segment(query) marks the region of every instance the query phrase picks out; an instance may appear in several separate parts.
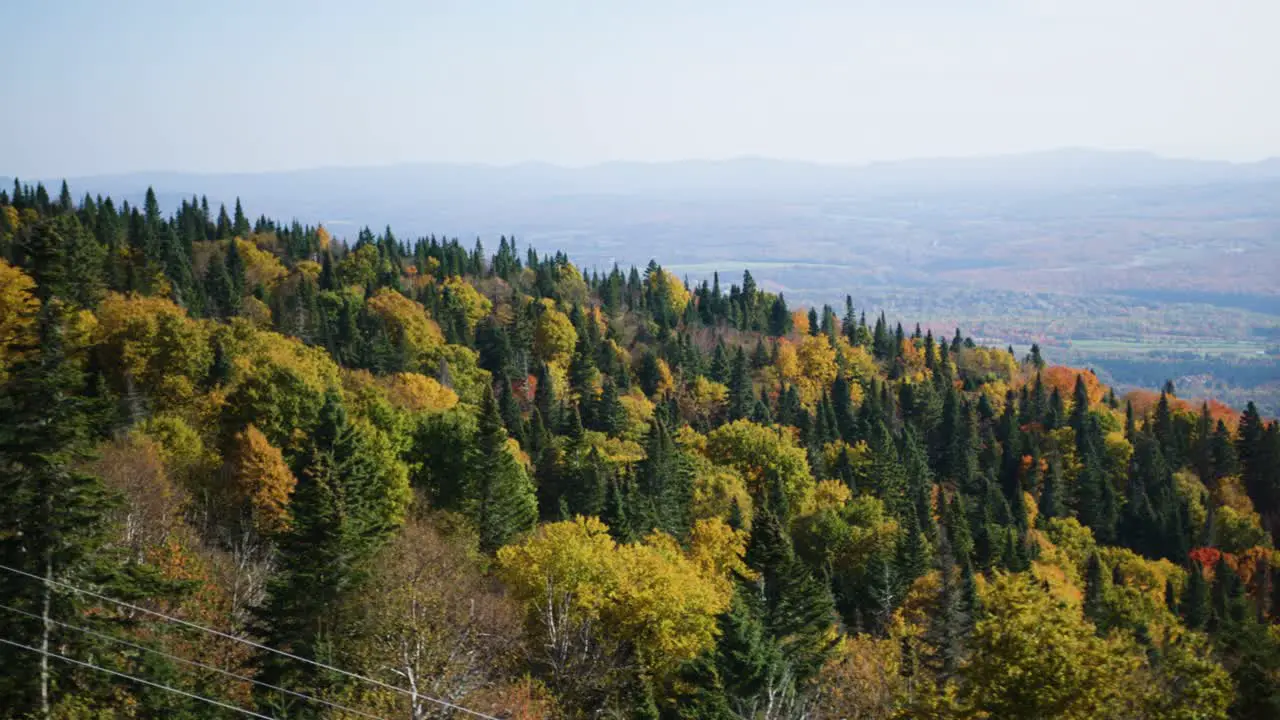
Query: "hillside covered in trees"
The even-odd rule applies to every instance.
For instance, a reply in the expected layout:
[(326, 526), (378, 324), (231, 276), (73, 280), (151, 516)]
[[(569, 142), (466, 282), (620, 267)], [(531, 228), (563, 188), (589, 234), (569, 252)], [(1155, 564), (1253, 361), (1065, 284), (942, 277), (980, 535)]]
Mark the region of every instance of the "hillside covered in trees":
[(349, 244), (320, 228), (258, 219), (193, 198), (167, 216), (150, 192), (142, 208), (17, 184), (0, 195), (0, 717), (23, 718), (377, 717), (630, 718), (1280, 718), (1280, 427), (1254, 409), (1187, 403), (1171, 387), (1119, 397), (1090, 373), (975, 344), (960, 332), (940, 338), (856, 306), (796, 309), (744, 277), (690, 286), (660, 266), (584, 272), (562, 254), (542, 254), (501, 236), (492, 255), (482, 244), (363, 231)]

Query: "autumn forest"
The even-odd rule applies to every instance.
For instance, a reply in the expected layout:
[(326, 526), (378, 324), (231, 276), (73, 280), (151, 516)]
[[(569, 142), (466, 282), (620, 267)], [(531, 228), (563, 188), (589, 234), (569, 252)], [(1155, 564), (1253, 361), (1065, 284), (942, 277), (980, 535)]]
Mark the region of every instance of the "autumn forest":
[(766, 719), (1280, 719), (1280, 426), (1254, 408), (1181, 399), (1174, 384), (1119, 395), (1089, 371), (974, 343), (961, 329), (928, 329), (858, 304), (804, 308), (758, 286), (750, 274), (691, 283), (659, 265), (589, 269), (511, 238), (398, 237), (390, 227), (339, 239), (324, 227), (257, 217), (194, 196), (169, 213), (150, 191), (141, 206), (15, 181), (0, 197), (0, 718), (674, 718)]

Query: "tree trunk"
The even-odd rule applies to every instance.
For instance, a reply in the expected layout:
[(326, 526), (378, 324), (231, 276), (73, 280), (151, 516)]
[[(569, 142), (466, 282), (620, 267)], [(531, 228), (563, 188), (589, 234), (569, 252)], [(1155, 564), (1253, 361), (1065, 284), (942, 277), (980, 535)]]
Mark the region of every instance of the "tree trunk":
[(51, 619), (51, 604), (53, 572), (52, 551), (47, 549), (45, 560), (45, 579), (42, 602), (42, 625), (40, 671), (40, 696), (42, 716), (47, 720), (51, 719), (51, 712), (49, 698), (49, 647), (52, 624)]

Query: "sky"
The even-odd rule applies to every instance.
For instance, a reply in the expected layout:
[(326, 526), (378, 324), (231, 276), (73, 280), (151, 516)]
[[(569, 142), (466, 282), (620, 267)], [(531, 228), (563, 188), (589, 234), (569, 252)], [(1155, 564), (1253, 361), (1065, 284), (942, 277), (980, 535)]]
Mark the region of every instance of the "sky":
[(0, 92), (0, 175), (52, 177), (143, 171), (240, 172), (419, 162), (590, 164), (610, 160), (660, 161), (755, 156), (837, 163), (1026, 152), (1069, 147), (1146, 150), (1172, 156), (1250, 161), (1280, 154), (1280, 44), (1280, 3), (1273, 0), (693, 0), (340, 0), (222, 0), (218, 2), (66, 0), (0, 3), (9, 71)]

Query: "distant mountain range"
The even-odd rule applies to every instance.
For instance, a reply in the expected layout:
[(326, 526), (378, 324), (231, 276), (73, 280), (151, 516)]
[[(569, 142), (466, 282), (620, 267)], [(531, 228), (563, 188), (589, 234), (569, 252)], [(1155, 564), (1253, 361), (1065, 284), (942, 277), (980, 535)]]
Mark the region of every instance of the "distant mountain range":
[[(75, 197), (87, 192), (140, 202), (148, 186), (155, 188), (163, 206), (176, 207), (181, 199), (204, 194), (214, 206), (241, 198), (249, 214), (325, 225), (338, 236), (353, 237), (360, 226), (391, 227), (403, 239), (432, 233), (493, 242), (502, 233), (543, 250), (563, 250), (592, 268), (662, 259), (695, 277), (717, 270), (740, 272), (747, 265), (775, 287), (817, 298), (875, 285), (922, 287), (944, 285), (1071, 293), (1162, 291), (1263, 295), (1270, 308), (1280, 267), (1280, 159), (1243, 163), (1165, 158), (1150, 153), (1066, 149), (1029, 154), (916, 160), (849, 166), (757, 158), (652, 163), (612, 162), (576, 168), (537, 163), (503, 166), (431, 163), (235, 174), (145, 172), (69, 179)], [(56, 193), (60, 178), (45, 178), (50, 193)]]
[[(499, 166), (474, 164), (420, 163), (373, 167), (334, 167), (263, 173), (221, 173), (143, 172), (70, 178), (74, 191), (135, 197), (151, 185), (171, 198), (202, 194), (219, 203), (237, 195), (290, 215), (317, 206), (332, 208), (331, 200), (345, 197), (366, 200), (520, 200), (588, 195), (647, 196), (767, 197), (788, 198), (858, 195), (865, 196), (924, 195), (1001, 191), (1022, 193), (1280, 180), (1280, 157), (1249, 163), (1166, 158), (1151, 153), (1065, 149), (1035, 153), (965, 158), (920, 159), (852, 166), (760, 158), (663, 162), (608, 162), (580, 168), (538, 163)], [(62, 178), (42, 178), (54, 186)], [(12, 178), (0, 178), (8, 186)]]

